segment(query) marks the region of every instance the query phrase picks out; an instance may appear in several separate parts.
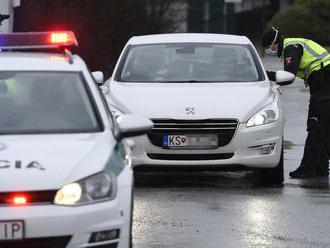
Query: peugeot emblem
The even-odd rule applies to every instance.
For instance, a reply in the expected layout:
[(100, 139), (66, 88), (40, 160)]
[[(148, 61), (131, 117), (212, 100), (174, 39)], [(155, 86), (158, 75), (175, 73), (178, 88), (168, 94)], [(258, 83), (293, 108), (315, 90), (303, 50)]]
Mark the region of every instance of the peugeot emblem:
[(191, 114), (194, 115), (195, 113), (195, 108), (191, 106), (189, 106), (185, 108), (186, 113), (187, 115)]

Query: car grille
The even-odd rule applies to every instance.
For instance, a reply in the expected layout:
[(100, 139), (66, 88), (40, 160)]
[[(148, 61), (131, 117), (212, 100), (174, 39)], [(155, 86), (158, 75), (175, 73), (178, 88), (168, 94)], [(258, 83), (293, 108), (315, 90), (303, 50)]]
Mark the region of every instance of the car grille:
[(200, 134), (218, 134), (218, 147), (224, 146), (229, 144), (233, 137), (238, 126), (238, 121), (233, 119), (217, 119), (195, 120), (184, 120), (162, 119), (152, 119), (154, 126), (152, 130), (148, 135), (148, 137), (151, 143), (156, 146), (161, 147), (163, 146), (163, 135), (177, 134), (177, 135)]
[(91, 248), (117, 248), (118, 247), (118, 243), (113, 243), (111, 244), (102, 245), (94, 246)]
[(220, 160), (229, 159), (233, 157), (234, 155), (234, 153), (230, 153), (212, 154), (163, 154), (147, 153), (147, 156), (152, 159), (159, 160), (176, 160), (180, 161), (181, 160), (189, 160), (193, 161), (204, 160)]
[(16, 195), (24, 195), (27, 199), (27, 204), (32, 204), (43, 203), (41, 204), (48, 203), (52, 203), (54, 200), (56, 193), (56, 191), (28, 191), (26, 192), (0, 192), (0, 205), (7, 204), (11, 204), (11, 202), (12, 198)]
[(71, 236), (62, 236), (60, 237), (56, 237), (38, 238), (34, 238), (26, 239), (19, 241), (0, 241), (0, 247), (7, 248), (66, 248), (69, 242), (70, 242)]

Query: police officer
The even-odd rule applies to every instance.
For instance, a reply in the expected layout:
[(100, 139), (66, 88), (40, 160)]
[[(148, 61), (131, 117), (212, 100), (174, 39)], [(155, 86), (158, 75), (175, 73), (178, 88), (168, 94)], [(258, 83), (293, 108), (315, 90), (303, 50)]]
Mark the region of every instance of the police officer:
[[(284, 66), (284, 70), (292, 73), (304, 80), (306, 85), (310, 90), (310, 99), (307, 126), (308, 135), (305, 143), (304, 154), (300, 166), (289, 174), (291, 178), (304, 178), (318, 176), (329, 176), (330, 140), (330, 55), (327, 50), (312, 40), (301, 38), (285, 38), (278, 29), (271, 27), (264, 32), (262, 39), (262, 45), (265, 49), (265, 54), (281, 57), (283, 56)], [(270, 80), (275, 81), (275, 72), (267, 72)], [(288, 83), (279, 85), (287, 85)]]

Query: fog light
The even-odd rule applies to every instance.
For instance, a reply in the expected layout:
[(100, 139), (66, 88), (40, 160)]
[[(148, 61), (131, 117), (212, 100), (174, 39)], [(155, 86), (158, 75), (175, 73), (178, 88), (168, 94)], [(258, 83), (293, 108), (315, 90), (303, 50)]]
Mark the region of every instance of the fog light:
[(92, 233), (91, 237), (89, 241), (89, 243), (101, 242), (106, 241), (117, 239), (119, 238), (119, 231), (117, 228), (116, 230), (104, 231), (100, 232), (96, 232)]
[(270, 154), (274, 151), (275, 145), (275, 143), (270, 143), (272, 144), (268, 144), (256, 146), (249, 147), (249, 149), (255, 150), (259, 150), (260, 154), (262, 155), (266, 155)]

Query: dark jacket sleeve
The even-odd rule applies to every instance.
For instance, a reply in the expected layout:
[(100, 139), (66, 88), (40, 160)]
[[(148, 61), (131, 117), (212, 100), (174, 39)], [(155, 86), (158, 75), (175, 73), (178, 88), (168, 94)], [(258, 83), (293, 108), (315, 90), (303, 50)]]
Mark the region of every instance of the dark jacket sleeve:
[[(284, 68), (284, 70), (292, 73), (295, 75), (297, 74), (299, 67), (300, 62), (303, 55), (303, 48), (301, 45), (297, 44), (295, 45), (290, 45), (285, 48), (283, 52)], [(294, 81), (287, 81), (289, 82), (277, 83), (280, 85), (288, 85), (292, 83)]]
[(272, 71), (266, 71), (268, 76), (269, 80), (274, 81), (276, 81), (276, 72)]
[[(284, 49), (283, 54), (284, 66), (284, 70), (292, 73), (295, 75), (297, 74), (299, 66), (303, 53), (303, 47), (300, 45), (289, 45)], [(272, 81), (276, 81), (276, 72), (272, 71), (267, 71), (268, 78)], [(286, 82), (282, 83), (277, 83), (280, 85), (288, 85), (292, 83), (293, 82)]]
[(285, 48), (283, 52), (284, 66), (284, 70), (292, 73), (296, 75), (298, 71), (300, 62), (303, 54), (303, 48), (302, 46), (297, 44), (298, 45), (290, 45)]

